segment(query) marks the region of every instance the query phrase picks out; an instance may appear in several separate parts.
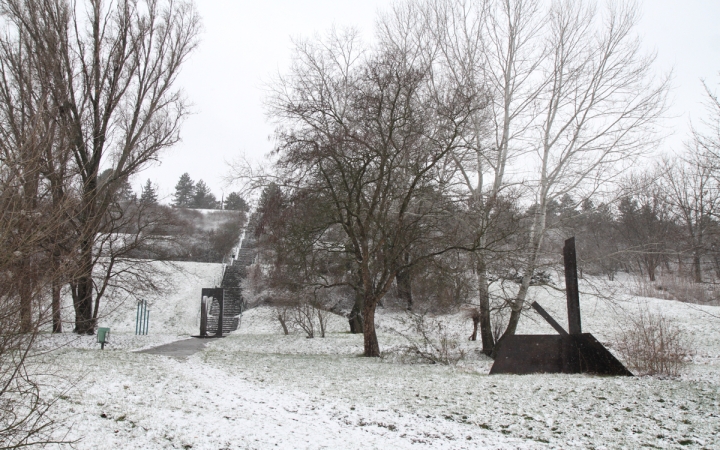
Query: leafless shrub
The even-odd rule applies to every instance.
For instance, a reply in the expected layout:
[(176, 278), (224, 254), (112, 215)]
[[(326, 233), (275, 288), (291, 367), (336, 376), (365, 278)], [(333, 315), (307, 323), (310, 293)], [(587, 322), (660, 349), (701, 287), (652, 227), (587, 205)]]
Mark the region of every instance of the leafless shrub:
[(31, 214), (22, 209), (26, 206), (16, 195), (14, 179), (0, 175), (0, 266), (0, 448), (16, 448), (25, 446), (42, 445), (52, 442), (52, 433), (60, 425), (47, 414), (54, 402), (46, 397), (35, 369), (39, 367), (33, 357), (34, 345), (40, 330), (48, 328), (52, 322), (52, 309), (50, 303), (50, 291), (58, 279), (64, 279), (63, 269), (49, 263), (50, 255), (43, 251), (43, 245), (49, 242), (60, 224), (60, 217), (49, 209), (38, 209), (51, 218), (44, 223), (39, 223), (42, 214)]
[(493, 337), (495, 342), (499, 340), (507, 325), (510, 312), (509, 305), (505, 304), (497, 308), (494, 308), (494, 313), (491, 318), (492, 330)]
[(472, 320), (473, 326), (473, 330), (471, 335), (469, 338), (470, 341), (477, 341), (477, 332), (481, 317), (481, 312), (479, 308), (475, 307), (467, 310), (464, 313), (465, 318)]
[(283, 306), (275, 307), (275, 313), (274, 311), (275, 316), (279, 321), (285, 335), (289, 335), (289, 329), (292, 325), (290, 315), (290, 311), (288, 307)]
[(632, 372), (638, 375), (648, 375), (678, 377), (691, 356), (691, 348), (685, 332), (667, 316), (649, 311), (647, 307), (641, 307), (637, 314), (630, 315), (625, 322), (622, 329), (616, 337), (616, 348)]
[(320, 329), (321, 338), (325, 338), (327, 327), (330, 312), (320, 307), (315, 307), (315, 312), (318, 320), (318, 324)]
[(665, 276), (657, 278), (655, 281), (649, 281), (641, 277), (636, 277), (635, 284), (631, 289), (631, 293), (638, 296), (671, 300), (704, 305), (720, 306), (720, 290), (715, 289), (715, 286), (711, 284), (693, 282), (678, 276)]
[[(0, 351), (0, 449), (42, 446), (53, 443), (63, 443), (61, 439), (53, 439), (53, 434), (62, 424), (50, 417), (49, 413), (56, 400), (48, 397), (43, 385), (39, 380), (37, 368), (39, 367), (32, 357), (32, 350), (37, 333), (8, 333), (3, 336)], [(3, 310), (2, 325), (8, 325), (8, 317)]]
[(315, 307), (306, 302), (300, 302), (291, 309), (291, 319), (294, 324), (306, 333), (306, 337), (310, 339), (314, 338), (315, 334), (315, 326), (314, 321), (315, 311)]
[(409, 313), (403, 322), (405, 330), (391, 330), (405, 339), (408, 344), (392, 348), (382, 354), (383, 359), (398, 361), (404, 363), (424, 363), (450, 365), (455, 365), (466, 357), (466, 352), (460, 345), (460, 338), (452, 333), (445, 321), (438, 318), (429, 317), (425, 314)]

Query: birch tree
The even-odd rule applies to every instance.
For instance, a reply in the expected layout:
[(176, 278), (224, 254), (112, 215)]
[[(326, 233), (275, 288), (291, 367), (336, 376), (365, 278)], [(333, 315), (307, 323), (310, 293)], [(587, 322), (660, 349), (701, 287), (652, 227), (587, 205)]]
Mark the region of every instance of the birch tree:
[(546, 80), (538, 72), (546, 52), (545, 45), (538, 45), (545, 16), (538, 1), (530, 0), (506, 1), (447, 1), (428, 2), (429, 24), (439, 45), (440, 56), (454, 80), (469, 80), (477, 95), (485, 95), (489, 100), (490, 108), (478, 112), (473, 119), (473, 125), (466, 136), (463, 150), (454, 155), (462, 182), (470, 195), (471, 203), (477, 214), (475, 226), (479, 237), (478, 250), (475, 255), (478, 297), (478, 317), (484, 354), (492, 354), (495, 342), (492, 333), (489, 266), (500, 246), (507, 252), (508, 236), (514, 230), (497, 226), (503, 204), (508, 204), (502, 196), (511, 197), (511, 187), (518, 181), (507, 178), (508, 167), (528, 153), (528, 147), (521, 142), (533, 121), (533, 109)]
[(536, 206), (528, 240), (529, 247), (522, 282), (511, 305), (512, 311), (503, 337), (514, 334), (527, 296), (531, 278), (538, 263), (545, 234), (548, 204), (573, 191), (593, 192), (608, 182), (656, 143), (657, 121), (665, 110), (667, 78), (655, 78), (652, 71), (653, 55), (644, 55), (634, 29), (638, 19), (637, 7), (633, 2), (613, 3), (599, 10), (593, 2), (576, 2), (563, 0), (552, 3), (540, 44), (546, 47), (546, 56), (538, 67), (538, 76), (545, 81), (533, 107), (537, 113), (531, 126), (522, 138), (533, 150), (532, 166), (534, 174), (527, 177), (526, 181), (533, 191)]

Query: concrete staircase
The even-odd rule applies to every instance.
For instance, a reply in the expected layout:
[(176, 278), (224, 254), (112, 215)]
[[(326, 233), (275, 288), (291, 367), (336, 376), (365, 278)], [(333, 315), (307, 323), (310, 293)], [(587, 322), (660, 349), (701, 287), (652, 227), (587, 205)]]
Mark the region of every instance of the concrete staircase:
[[(254, 242), (244, 238), (238, 251), (237, 258), (233, 259), (232, 263), (226, 266), (220, 288), (223, 288), (224, 305), (223, 318), (223, 334), (237, 330), (240, 324), (240, 317), (245, 306), (242, 294), (241, 282), (247, 275), (247, 266), (253, 263), (255, 255)], [(218, 323), (218, 319), (220, 312), (219, 302), (214, 299), (209, 309), (207, 327), (208, 334), (212, 335), (217, 332)]]
[(242, 241), (240, 249), (238, 251), (237, 258), (234, 265), (239, 265), (243, 267), (247, 267), (253, 263), (255, 256), (255, 241), (246, 238)]

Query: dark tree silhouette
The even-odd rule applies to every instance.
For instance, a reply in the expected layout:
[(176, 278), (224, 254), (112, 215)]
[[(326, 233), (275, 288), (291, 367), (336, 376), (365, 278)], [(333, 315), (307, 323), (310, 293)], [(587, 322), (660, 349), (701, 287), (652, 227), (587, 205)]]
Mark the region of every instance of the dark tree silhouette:
[(175, 187), (173, 206), (184, 208), (190, 207), (195, 193), (195, 184), (187, 172), (182, 174), (178, 182)]
[(249, 206), (246, 202), (240, 195), (240, 194), (236, 192), (231, 192), (227, 197), (225, 201), (224, 209), (229, 210), (235, 210), (245, 212), (249, 212)]
[(190, 207), (197, 209), (212, 209), (216, 208), (217, 202), (216, 197), (211, 192), (209, 188), (203, 180), (199, 180), (195, 185), (194, 193), (191, 202)]
[(158, 203), (157, 192), (150, 179), (148, 179), (142, 189), (140, 200), (141, 203), (147, 205), (157, 205)]

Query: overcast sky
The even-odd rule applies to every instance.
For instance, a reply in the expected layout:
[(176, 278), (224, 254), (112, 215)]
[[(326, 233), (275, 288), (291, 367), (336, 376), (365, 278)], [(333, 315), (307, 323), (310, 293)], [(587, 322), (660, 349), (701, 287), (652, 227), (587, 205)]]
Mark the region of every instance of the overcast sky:
[[(377, 12), (388, 5), (390, 1), (368, 0), (270, 0), (263, 2), (247, 0), (195, 0), (204, 24), (201, 44), (185, 66), (178, 82), (193, 104), (194, 114), (187, 119), (182, 130), (182, 142), (161, 156), (161, 163), (137, 175), (133, 182), (137, 192), (148, 177), (159, 186), (161, 195), (169, 199), (181, 174), (187, 171), (194, 180), (203, 179), (219, 199), (223, 190), (226, 194), (233, 189), (225, 185), (222, 177), (229, 171), (226, 162), (244, 154), (257, 160), (270, 151), (272, 128), (266, 119), (263, 106), (265, 84), (288, 66), (292, 47), (291, 38), (323, 33), (333, 26), (354, 26), (370, 37)], [(658, 53), (656, 68), (661, 71), (673, 70), (672, 110), (668, 126), (673, 134), (664, 145), (664, 151), (680, 151), (691, 120), (697, 123), (704, 115), (701, 79), (707, 80), (712, 87), (720, 91), (720, 0), (644, 0), (643, 16), (638, 30), (647, 49)]]

